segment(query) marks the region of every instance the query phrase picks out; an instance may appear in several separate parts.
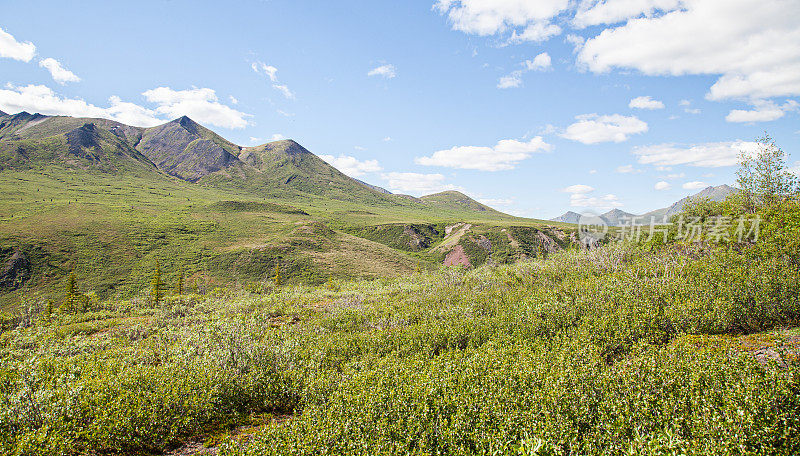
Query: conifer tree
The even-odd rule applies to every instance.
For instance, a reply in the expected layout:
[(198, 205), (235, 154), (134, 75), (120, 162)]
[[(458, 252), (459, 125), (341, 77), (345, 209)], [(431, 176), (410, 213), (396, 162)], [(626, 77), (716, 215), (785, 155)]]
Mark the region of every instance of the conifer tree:
[(160, 265), (157, 259), (156, 263), (152, 281), (151, 283), (152, 285), (151, 295), (152, 299), (154, 305), (158, 305), (161, 298), (161, 294), (163, 283), (161, 280), (161, 276)]
[(184, 294), (184, 279), (185, 281), (184, 272), (182, 268), (179, 272), (179, 274), (176, 291), (178, 296), (180, 296)]
[(75, 310), (75, 302), (77, 298), (78, 293), (75, 274), (73, 270), (69, 275), (66, 287), (66, 295), (65, 300), (63, 306), (66, 310), (70, 311)]

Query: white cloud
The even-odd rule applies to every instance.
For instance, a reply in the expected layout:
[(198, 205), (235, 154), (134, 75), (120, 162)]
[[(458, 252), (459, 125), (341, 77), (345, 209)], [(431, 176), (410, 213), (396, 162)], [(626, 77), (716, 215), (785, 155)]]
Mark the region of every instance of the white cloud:
[(580, 28), (594, 25), (611, 24), (619, 22), (642, 15), (649, 16), (657, 10), (670, 10), (676, 8), (681, 4), (681, 0), (607, 0), (603, 1), (593, 0), (582, 0), (572, 21), (574, 25)]
[(546, 40), (561, 33), (562, 29), (557, 25), (551, 23), (541, 22), (537, 22), (528, 26), (519, 34), (515, 29), (508, 41), (508, 43), (515, 44), (526, 42), (541, 42)]
[(270, 80), (270, 81), (274, 83), (278, 81), (277, 76), (277, 68), (260, 61), (256, 61), (251, 64), (251, 68), (257, 73), (266, 75)]
[(630, 165), (626, 165), (617, 167), (616, 171), (619, 173), (637, 173), (641, 171), (639, 170), (634, 168), (634, 166), (629, 164)]
[(478, 201), (489, 206), (508, 206), (514, 204), (514, 199), (490, 198), (482, 198), (478, 200)]
[(248, 115), (220, 103), (214, 90), (207, 88), (196, 88), (185, 90), (174, 90), (168, 87), (159, 87), (142, 93), (148, 101), (157, 104), (156, 112), (175, 118), (186, 115), (201, 123), (230, 129), (243, 128), (248, 125), (247, 119)]
[(800, 161), (796, 161), (793, 165), (787, 169), (787, 171), (799, 177), (800, 177)]
[(638, 156), (638, 163), (662, 166), (687, 165), (699, 167), (720, 167), (736, 165), (739, 160), (740, 152), (752, 153), (758, 150), (758, 143), (741, 141), (708, 143), (686, 146), (671, 144), (663, 144), (639, 147), (633, 148), (632, 153)]
[[(578, 55), (579, 62), (593, 72), (605, 72), (615, 68), (638, 70), (648, 75), (719, 75), (718, 79), (710, 88), (706, 98), (713, 100), (722, 100), (734, 98), (761, 99), (800, 94), (800, 14), (800, 4), (795, 0), (775, 0), (767, 2), (760, 0), (638, 0), (608, 0), (597, 5), (607, 11), (593, 19), (582, 19), (587, 23), (609, 23), (628, 18), (632, 18), (621, 25), (608, 28), (585, 42)], [(625, 4), (634, 5), (623, 12)], [(576, 15), (576, 21), (587, 14), (583, 14)], [(644, 12), (645, 17), (635, 17)]]
[(683, 189), (692, 190), (697, 190), (706, 188), (708, 185), (707, 183), (700, 181), (691, 181), (693, 182), (688, 182), (683, 184), (682, 187)]
[(441, 174), (426, 174), (407, 172), (391, 172), (382, 174), (382, 178), (389, 183), (387, 187), (394, 192), (407, 193), (415, 195), (423, 195), (448, 190), (457, 190), (460, 188), (450, 184), (445, 184), (445, 176)]
[(563, 192), (574, 194), (586, 194), (594, 191), (595, 189), (591, 186), (580, 184), (576, 184), (567, 187), (563, 189)]
[(691, 105), (691, 101), (687, 99), (681, 99), (679, 103), (680, 106), (689, 106)]
[(644, 109), (651, 110), (662, 109), (665, 107), (664, 103), (658, 100), (653, 100), (651, 96), (641, 96), (632, 99), (629, 103), (629, 108)]
[(622, 206), (617, 196), (612, 194), (608, 194), (601, 196), (591, 196), (595, 190), (592, 186), (577, 184), (564, 188), (562, 191), (570, 194), (570, 204), (572, 207), (593, 208), (591, 209), (605, 210)]
[(578, 122), (569, 125), (561, 137), (586, 144), (594, 144), (604, 142), (622, 142), (627, 140), (630, 135), (643, 133), (647, 131), (648, 127), (647, 123), (634, 116), (623, 116), (618, 114), (608, 115), (588, 114), (575, 117)]
[(0, 28), (0, 58), (9, 58), (20, 61), (26, 62), (30, 62), (36, 54), (36, 46), (30, 42), (19, 42), (10, 34)]
[(229, 99), (232, 104), (238, 104), (239, 102), (239, 100), (233, 96), (231, 95), (230, 94)]
[(521, 75), (521, 71), (514, 71), (510, 75), (501, 77), (498, 82), (497, 87), (501, 89), (514, 88), (520, 87), (522, 84)]
[(55, 81), (62, 85), (68, 82), (79, 82), (80, 78), (72, 72), (63, 67), (60, 62), (52, 58), (46, 58), (39, 61), (39, 66), (47, 69), (50, 73), (54, 81)]
[(498, 82), (497, 87), (502, 89), (511, 88), (516, 88), (522, 86), (522, 76), (525, 72), (532, 71), (543, 71), (551, 68), (551, 58), (548, 53), (545, 52), (537, 55), (533, 60), (526, 60), (522, 63), (523, 69), (512, 71), (509, 75), (501, 77)]
[(249, 137), (249, 140), (250, 142), (255, 144), (261, 142), (263, 138), (257, 137)]
[(792, 111), (798, 109), (798, 103), (793, 100), (789, 100), (781, 106), (771, 101), (766, 101), (761, 100), (753, 102), (754, 110), (731, 110), (725, 119), (729, 122), (737, 122), (741, 123), (752, 122), (764, 122), (776, 120), (784, 116), (786, 112)]
[(287, 85), (277, 84), (273, 84), (272, 87), (276, 89), (282, 93), (287, 99), (294, 99), (295, 97), (294, 93), (289, 89)]
[(494, 147), (482, 146), (457, 146), (450, 149), (437, 151), (429, 157), (415, 157), (415, 163), (428, 166), (439, 166), (464, 169), (473, 169), (485, 171), (496, 171), (513, 169), (519, 162), (528, 158), (534, 153), (552, 150), (552, 146), (544, 141), (541, 136), (537, 136), (526, 142), (508, 139), (500, 140)]
[(89, 103), (79, 98), (67, 98), (59, 96), (51, 89), (43, 85), (35, 85), (19, 86), (7, 85), (5, 89), (0, 89), (0, 110), (11, 113), (23, 111), (48, 115), (59, 115), (79, 117), (88, 117), (105, 118), (132, 125), (147, 127), (160, 124), (165, 121), (158, 118), (158, 114), (154, 111), (129, 102), (123, 102), (119, 97), (113, 96), (109, 98), (110, 107), (103, 108)]
[(504, 34), (511, 31), (509, 42), (516, 43), (527, 41), (542, 41), (561, 32), (561, 27), (551, 23), (551, 19), (569, 6), (569, 0), (538, 0), (534, 1), (514, 0), (438, 0), (434, 7), (441, 13), (447, 15), (453, 29), (467, 33), (482, 36), (488, 36), (498, 34)]
[(597, 170), (595, 169), (593, 169), (589, 171), (589, 174), (596, 174), (597, 172)]
[(685, 177), (685, 173), (673, 173), (665, 176), (664, 177), (664, 178), (669, 179), (677, 179)]
[(288, 138), (284, 135), (279, 133), (276, 133), (271, 136), (270, 141), (278, 141), (287, 139)]
[(698, 108), (686, 108), (683, 110), (687, 113), (696, 115), (701, 113), (701, 110)]
[(654, 189), (657, 190), (662, 191), (671, 189), (671, 184), (665, 181), (659, 181), (654, 185)]
[(277, 77), (277, 68), (260, 61), (256, 61), (251, 64), (251, 67), (256, 73), (266, 75), (272, 83), (272, 87), (280, 92), (288, 99), (294, 99), (295, 97), (294, 93), (290, 90), (286, 84), (280, 84)]
[(388, 136), (387, 136), (382, 139), (383, 142), (388, 142), (392, 141), (392, 138)]
[(371, 70), (366, 74), (369, 76), (380, 76), (389, 79), (396, 77), (396, 69), (394, 65), (390, 64), (386, 64), (375, 68)]
[(319, 157), (333, 166), (343, 173), (351, 177), (358, 177), (368, 173), (381, 171), (382, 169), (377, 160), (369, 160), (361, 161), (356, 158), (351, 156), (341, 155), (337, 157), (330, 155), (319, 155)]
[(544, 52), (539, 54), (532, 60), (526, 60), (525, 65), (526, 69), (532, 71), (539, 71), (547, 69), (551, 67), (551, 58), (548, 53)]

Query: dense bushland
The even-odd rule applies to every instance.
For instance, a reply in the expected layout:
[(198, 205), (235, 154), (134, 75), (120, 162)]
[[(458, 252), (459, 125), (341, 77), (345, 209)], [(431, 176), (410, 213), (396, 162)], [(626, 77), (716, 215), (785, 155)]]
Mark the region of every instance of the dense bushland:
[(800, 318), (800, 248), (800, 207), (793, 194), (771, 199), (752, 191), (757, 208), (732, 200), (716, 206), (704, 201), (689, 206), (688, 213), (711, 217), (728, 213), (762, 218), (758, 242), (617, 242), (589, 251), (566, 251), (515, 265), (472, 269), (446, 268), (401, 279), (354, 282), (330, 281), (319, 287), (275, 287), (260, 294), (214, 289), (210, 294), (100, 302), (91, 298), (79, 309), (31, 310), (0, 335), (0, 450), (8, 455), (161, 453), (190, 438), (244, 422), (253, 414), (292, 414), (287, 423), (266, 423), (245, 446), (232, 437), (221, 444), (220, 454), (228, 456), (346, 454), (793, 455), (800, 453), (800, 359), (786, 352), (781, 362), (758, 363), (753, 354), (720, 335), (750, 334), (799, 324)]
[[(86, 313), (38, 314), (30, 325), (2, 333), (0, 385), (0, 435), (4, 451), (13, 454), (65, 454), (98, 451), (126, 453), (163, 451), (196, 434), (255, 412), (294, 413), (289, 423), (268, 426), (243, 450), (232, 442), (222, 446), (225, 454), (321, 454), (325, 453), (506, 454), (535, 448), (541, 454), (796, 454), (800, 449), (800, 400), (797, 362), (784, 369), (759, 365), (750, 354), (688, 343), (685, 335), (753, 332), (796, 323), (800, 317), (800, 273), (796, 267), (797, 251), (783, 250), (781, 234), (765, 234), (761, 244), (748, 246), (672, 245), (657, 247), (616, 244), (589, 252), (572, 251), (517, 265), (472, 270), (448, 269), (401, 279), (354, 283), (332, 282), (318, 288), (288, 288), (262, 295), (212, 293), (207, 296), (167, 297), (155, 308), (146, 300), (97, 303)], [(797, 206), (787, 206), (782, 214), (798, 213)]]

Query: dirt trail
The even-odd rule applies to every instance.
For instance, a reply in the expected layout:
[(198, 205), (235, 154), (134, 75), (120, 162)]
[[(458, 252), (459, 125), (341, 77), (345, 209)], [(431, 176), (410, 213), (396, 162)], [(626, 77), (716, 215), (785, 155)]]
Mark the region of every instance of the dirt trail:
[[(431, 251), (432, 253), (449, 251), (451, 247), (456, 245), (472, 226), (471, 224), (463, 224), (459, 225), (455, 225), (446, 230), (447, 235), (442, 242)], [(454, 229), (458, 226), (458, 230)]]

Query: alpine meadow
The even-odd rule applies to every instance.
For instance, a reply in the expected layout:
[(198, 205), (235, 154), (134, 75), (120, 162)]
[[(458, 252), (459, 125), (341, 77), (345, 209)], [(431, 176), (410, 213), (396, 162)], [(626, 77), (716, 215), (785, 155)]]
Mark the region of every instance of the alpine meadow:
[(9, 456), (526, 455), (760, 456), (800, 454), (800, 88), (800, 6), (794, 0), (442, 0), (423, 2), (204, 2), (149, 0), (135, 4), (36, 1), (4, 5), (0, 22), (0, 262), (0, 454)]

